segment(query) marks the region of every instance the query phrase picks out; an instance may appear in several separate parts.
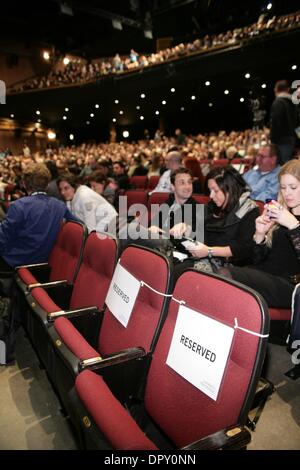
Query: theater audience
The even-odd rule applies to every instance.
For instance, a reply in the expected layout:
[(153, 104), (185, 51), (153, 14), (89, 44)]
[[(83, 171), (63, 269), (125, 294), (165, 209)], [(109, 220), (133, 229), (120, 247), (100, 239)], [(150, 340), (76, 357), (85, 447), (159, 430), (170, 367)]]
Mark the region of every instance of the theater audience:
[(276, 199), (278, 192), (278, 174), (280, 170), (280, 166), (277, 164), (278, 158), (278, 151), (276, 145), (265, 145), (259, 149), (255, 161), (257, 168), (256, 167), (243, 174), (243, 177), (251, 189), (251, 197), (256, 200), (265, 201), (268, 199)]
[(165, 158), (165, 164), (166, 170), (161, 176), (156, 187), (149, 194), (156, 192), (172, 192), (172, 186), (170, 176), (171, 178), (171, 172), (176, 170), (180, 167), (181, 163), (181, 153), (175, 150), (171, 150), (173, 151), (168, 152)]
[(57, 181), (58, 187), (61, 194), (73, 214), (80, 220), (85, 223), (90, 233), (93, 230), (105, 232), (115, 230), (115, 225), (117, 213), (113, 206), (107, 202), (105, 198), (98, 194), (87, 186), (80, 184), (78, 177), (69, 173), (61, 173)]
[(224, 273), (236, 280), (254, 289), (262, 295), (270, 307), (290, 308), (295, 278), (300, 272), (300, 160), (291, 160), (282, 167), (279, 174), (279, 193), (278, 200), (266, 205), (262, 215), (256, 219), (256, 228), (252, 243), (252, 265), (245, 267), (229, 267)]

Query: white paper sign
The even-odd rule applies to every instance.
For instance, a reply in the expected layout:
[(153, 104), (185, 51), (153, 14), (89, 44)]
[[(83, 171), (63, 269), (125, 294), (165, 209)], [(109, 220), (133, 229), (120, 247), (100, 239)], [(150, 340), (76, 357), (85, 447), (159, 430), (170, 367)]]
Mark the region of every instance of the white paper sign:
[(105, 301), (106, 304), (112, 313), (120, 322), (125, 328), (129, 321), (140, 287), (140, 282), (124, 268), (118, 263), (115, 270)]
[(224, 373), (235, 329), (191, 309), (181, 305), (179, 311), (169, 352), (166, 363), (180, 375), (211, 398), (216, 401)]

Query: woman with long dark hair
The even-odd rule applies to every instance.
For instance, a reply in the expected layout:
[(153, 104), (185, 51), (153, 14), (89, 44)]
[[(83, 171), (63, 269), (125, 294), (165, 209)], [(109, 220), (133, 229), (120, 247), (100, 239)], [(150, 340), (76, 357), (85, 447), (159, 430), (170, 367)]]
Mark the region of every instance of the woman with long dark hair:
[[(250, 249), (255, 228), (255, 220), (259, 214), (259, 210), (255, 202), (250, 199), (250, 191), (247, 185), (239, 173), (232, 167), (216, 167), (209, 172), (206, 178), (206, 184), (211, 200), (205, 207), (204, 226), (204, 243), (187, 244), (187, 248), (194, 258), (199, 258), (193, 263), (196, 268), (205, 269), (205, 264), (212, 264), (216, 266), (221, 266), (228, 263), (241, 264), (245, 264), (249, 256), (249, 249)], [(209, 263), (202, 262), (205, 258)], [(191, 260), (187, 261), (191, 264)]]

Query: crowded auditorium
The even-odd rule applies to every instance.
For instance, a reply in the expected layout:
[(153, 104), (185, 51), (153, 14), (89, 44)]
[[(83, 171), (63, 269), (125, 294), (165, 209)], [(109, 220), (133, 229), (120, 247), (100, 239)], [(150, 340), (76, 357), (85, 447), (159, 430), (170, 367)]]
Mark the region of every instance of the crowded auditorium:
[(248, 450), (250, 457), (260, 451), (300, 451), (300, 65), (299, 61), (300, 17), (299, 2), (278, 0), (225, 1), (209, 0), (47, 0), (18, 3), (13, 0), (1, 6), (0, 95), (0, 458), (8, 451), (26, 451), (21, 457), (36, 456), (35, 451), (72, 451), (67, 455), (97, 455), (86, 450), (100, 451), (96, 463), (128, 466), (165, 464), (194, 466), (202, 461), (199, 450)]

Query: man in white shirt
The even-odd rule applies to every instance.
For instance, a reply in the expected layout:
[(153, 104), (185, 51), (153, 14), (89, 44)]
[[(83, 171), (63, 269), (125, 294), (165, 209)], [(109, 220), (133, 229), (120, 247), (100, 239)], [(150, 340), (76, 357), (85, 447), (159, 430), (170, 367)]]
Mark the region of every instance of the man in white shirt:
[(171, 172), (176, 170), (180, 167), (181, 163), (181, 156), (180, 152), (172, 150), (168, 152), (165, 158), (165, 165), (167, 169), (162, 175), (159, 180), (157, 185), (152, 191), (152, 192), (148, 194), (151, 194), (154, 192), (172, 192), (172, 187), (170, 179), (171, 173)]
[(111, 232), (115, 230), (116, 224), (117, 213), (114, 207), (103, 197), (87, 186), (79, 184), (75, 175), (69, 173), (65, 173), (60, 175), (57, 181), (58, 187), (61, 195), (66, 202), (71, 212), (79, 219), (86, 224), (89, 232), (94, 230), (102, 232)]

